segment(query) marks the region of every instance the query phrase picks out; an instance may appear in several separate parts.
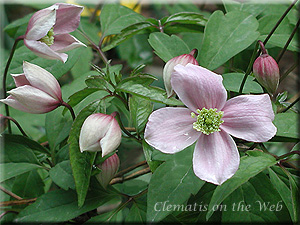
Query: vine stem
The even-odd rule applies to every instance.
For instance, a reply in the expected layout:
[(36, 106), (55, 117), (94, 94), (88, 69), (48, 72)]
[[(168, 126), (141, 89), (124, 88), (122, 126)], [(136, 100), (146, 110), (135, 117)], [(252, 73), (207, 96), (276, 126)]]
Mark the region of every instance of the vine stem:
[(125, 177), (118, 177), (114, 178), (110, 181), (110, 185), (112, 185), (118, 183), (123, 183), (125, 181), (133, 179), (140, 176), (148, 173), (152, 171), (150, 169), (148, 166), (147, 168), (140, 170)]
[[(17, 37), (14, 43), (12, 48), (4, 71), (2, 83), (3, 90), (2, 94), (4, 99), (5, 98), (7, 97), (6, 92), (7, 87), (6, 86), (6, 82), (8, 70), (10, 65), (15, 51), (17, 46), (18, 42), (24, 39), (24, 35)], [(5, 104), (5, 110), (6, 116), (9, 116), (9, 110), (8, 105)], [(12, 133), (11, 129), (11, 125), (9, 120), (8, 123), (8, 131), (10, 135)]]
[(139, 167), (147, 164), (147, 161), (145, 160), (143, 161), (138, 163), (123, 170), (119, 172), (115, 175), (115, 177), (119, 177), (122, 176), (127, 173)]
[(15, 124), (23, 135), (23, 136), (28, 137), (28, 136), (24, 131), (18, 122), (13, 118), (9, 116), (4, 116), (4, 118), (5, 118), (15, 123)]
[(278, 157), (278, 159), (283, 159), (291, 155), (297, 154), (300, 155), (300, 151), (293, 151), (289, 152), (285, 154)]
[(70, 105), (65, 102), (64, 101), (61, 105), (66, 107), (66, 109), (67, 107), (70, 112), (73, 120), (74, 121), (76, 117), (73, 109)]
[(18, 200), (22, 200), (24, 199), (19, 196), (10, 191), (5, 189), (5, 188), (0, 185), (0, 190), (14, 198)]
[(286, 112), (296, 104), (300, 99), (300, 97), (298, 97), (295, 101), (291, 103), (288, 107), (283, 110), (282, 113), (285, 113)]

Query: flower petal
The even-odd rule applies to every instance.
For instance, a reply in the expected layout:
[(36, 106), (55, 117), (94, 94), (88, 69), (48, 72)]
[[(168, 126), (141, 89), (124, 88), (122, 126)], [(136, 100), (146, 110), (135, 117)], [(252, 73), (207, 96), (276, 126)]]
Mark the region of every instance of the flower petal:
[(58, 3), (54, 4), (54, 5), (59, 7), (57, 11), (56, 18), (56, 22), (54, 26), (54, 33), (57, 34), (64, 34), (69, 33), (75, 30), (79, 26), (80, 20), (80, 15), (83, 10), (83, 8), (84, 7), (71, 4), (61, 3)]
[(86, 47), (86, 45), (81, 42), (71, 35), (69, 34), (60, 34), (62, 35), (58, 35), (54, 36), (54, 44), (50, 46), (51, 49), (56, 52), (63, 52), (71, 50), (79, 47), (84, 46)]
[(24, 73), (20, 74), (11, 74), (12, 78), (13, 77), (16, 87), (22, 86), (25, 85), (30, 85), (30, 84), (26, 77)]
[(34, 64), (24, 61), (23, 64), (23, 70), (27, 79), (31, 85), (32, 86), (44, 92), (45, 92), (57, 100), (61, 102), (62, 102), (62, 95), (60, 86), (58, 82), (54, 76), (50, 73), (44, 69)]
[(197, 120), (191, 117), (191, 110), (184, 108), (176, 108), (168, 107), (166, 108), (162, 108), (155, 111), (150, 115), (145, 131), (145, 141), (152, 146), (157, 149), (165, 153), (175, 153), (180, 151), (184, 149), (192, 144), (197, 140), (201, 133), (193, 129), (193, 123)]
[(60, 105), (60, 102), (55, 99), (46, 93), (34, 87), (27, 85), (23, 85), (25, 86), (18, 87), (7, 92), (12, 96), (12, 97), (20, 103), (26, 108), (36, 113), (45, 113), (51, 111), (56, 108)]
[(195, 112), (197, 108), (198, 109), (202, 109), (204, 107), (208, 109), (213, 108), (221, 109), (224, 105), (227, 98), (227, 94), (225, 89), (222, 83), (222, 76), (216, 74), (200, 66), (195, 65), (191, 64), (187, 64), (187, 66), (178, 65), (174, 67), (174, 72), (171, 77), (171, 83), (174, 90), (179, 97), (182, 102), (190, 109)]
[(202, 134), (196, 144), (193, 157), (193, 165), (194, 173), (201, 179), (214, 184), (221, 185), (225, 181), (234, 175), (237, 170), (239, 166), (239, 162), (240, 158), (236, 145), (234, 141), (226, 132), (221, 131), (206, 135)]
[(26, 34), (25, 35), (25, 39), (30, 40), (38, 40), (47, 35), (48, 31), (54, 26), (56, 19), (56, 9), (58, 9), (58, 6), (53, 5), (53, 6), (43, 9), (37, 12), (33, 15), (29, 21), (27, 28)]
[(270, 97), (266, 94), (261, 95), (244, 95), (235, 97), (227, 101), (222, 111), (224, 111), (224, 115), (223, 117), (224, 123), (219, 127), (224, 131), (238, 138), (253, 142), (263, 142), (267, 141), (273, 137), (276, 133), (277, 129), (272, 122), (274, 118), (274, 114), (272, 108)]
[(108, 130), (112, 117), (108, 115), (99, 113), (97, 113), (89, 116), (84, 122), (81, 129), (79, 140), (79, 144), (81, 152), (86, 151), (101, 151), (100, 140), (104, 137)]
[(10, 95), (5, 99), (1, 99), (0, 102), (1, 102), (18, 110), (29, 113), (38, 114), (41, 112), (39, 111), (38, 111), (26, 108), (26, 107), (19, 102), (13, 97)]
[(115, 118), (112, 117), (112, 119), (109, 125), (109, 129), (107, 131), (106, 135), (101, 139), (100, 143), (102, 151), (102, 157), (112, 152), (117, 149), (121, 142), (122, 133), (118, 123)]
[(59, 60), (65, 63), (67, 61), (68, 55), (64, 53), (58, 53), (52, 50), (49, 46), (44, 43), (40, 41), (30, 40), (24, 39), (24, 44), (35, 54), (40, 57), (53, 60)]

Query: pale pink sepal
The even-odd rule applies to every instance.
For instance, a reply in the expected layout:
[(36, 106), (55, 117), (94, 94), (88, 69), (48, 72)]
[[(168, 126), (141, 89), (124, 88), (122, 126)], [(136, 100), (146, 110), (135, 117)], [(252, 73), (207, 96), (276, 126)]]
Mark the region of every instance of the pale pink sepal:
[(193, 166), (194, 172), (196, 176), (203, 180), (214, 184), (221, 185), (225, 181), (234, 175), (237, 170), (239, 166), (240, 157), (236, 145), (234, 141), (226, 132), (220, 131), (221, 132), (216, 132), (209, 135), (202, 134), (196, 144), (193, 157)]
[(165, 107), (167, 108), (162, 108), (155, 111), (150, 115), (145, 131), (145, 140), (148, 144), (161, 151), (165, 153), (175, 153), (182, 150), (192, 144), (197, 140), (201, 133), (193, 129), (193, 123), (197, 120), (191, 117), (191, 110), (185, 108), (177, 107), (179, 108)]
[(23, 73), (21, 74), (11, 74), (12, 78), (13, 77), (16, 87), (22, 86), (25, 85), (30, 85), (29, 81), (26, 78), (25, 74)]
[(174, 90), (182, 102), (191, 110), (196, 112), (197, 108), (201, 110), (204, 107), (208, 109), (213, 108), (221, 109), (224, 105), (226, 101), (227, 97), (227, 93), (222, 83), (222, 76), (214, 73), (200, 66), (195, 65), (191, 64), (187, 64), (186, 66), (179, 65), (175, 66), (174, 71), (171, 78), (171, 83)]
[(227, 101), (222, 111), (224, 111), (224, 115), (222, 119), (225, 122), (219, 127), (224, 131), (238, 138), (253, 142), (263, 142), (267, 141), (273, 137), (276, 133), (277, 129), (272, 122), (274, 119), (274, 115), (270, 98), (266, 93), (262, 95), (243, 95), (235, 97)]
[(73, 36), (69, 34), (63, 34), (59, 35), (56, 35), (54, 39), (54, 44), (50, 46), (53, 51), (61, 53), (67, 51), (77, 48), (81, 46), (87, 47), (86, 45), (81, 42)]

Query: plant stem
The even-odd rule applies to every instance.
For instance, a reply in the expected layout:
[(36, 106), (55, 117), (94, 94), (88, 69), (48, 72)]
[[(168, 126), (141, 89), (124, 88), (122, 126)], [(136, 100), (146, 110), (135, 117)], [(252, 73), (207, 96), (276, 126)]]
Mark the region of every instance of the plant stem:
[(291, 103), (288, 107), (283, 110), (282, 113), (284, 113), (294, 106), (300, 99), (300, 97), (298, 97), (295, 101)]
[(76, 117), (73, 109), (70, 105), (65, 102), (64, 103), (63, 101), (62, 106), (66, 106), (64, 107), (68, 108), (69, 112), (70, 111), (73, 121), (74, 121)]
[(112, 185), (118, 183), (123, 183), (125, 181), (133, 179), (140, 176), (148, 173), (152, 171), (150, 169), (148, 166), (147, 168), (140, 170), (125, 177), (118, 177), (114, 178), (110, 181), (110, 185)]
[(282, 82), (289, 74), (290, 73), (298, 66), (298, 63), (297, 62), (289, 68), (280, 78), (279, 82)]
[(9, 121), (10, 120), (15, 123), (15, 124), (23, 135), (23, 136), (28, 137), (27, 135), (22, 128), (18, 122), (13, 118), (9, 116), (5, 116), (5, 119), (6, 117)]
[(0, 202), (0, 207), (11, 206), (19, 205), (28, 204), (35, 202), (37, 198), (31, 198), (33, 199), (28, 199), (16, 200), (8, 201)]
[(24, 199), (19, 196), (15, 194), (10, 191), (5, 189), (5, 188), (0, 185), (0, 190), (14, 198), (18, 200), (21, 200)]
[(116, 116), (117, 121), (118, 119), (119, 125), (120, 127), (123, 132), (130, 137), (135, 139), (139, 142), (141, 142), (141, 140), (140, 140), (136, 137), (133, 135), (128, 131), (126, 129), (122, 123), (120, 116), (121, 115), (117, 112), (115, 112)]
[[(5, 70), (4, 71), (2, 83), (3, 87), (3, 93), (2, 91), (3, 98), (6, 98), (6, 82), (8, 70), (10, 65), (15, 51), (18, 43), (19, 41), (24, 39), (24, 36), (19, 36), (15, 41), (11, 50), (10, 55), (6, 64)], [(5, 108), (6, 116), (9, 116), (9, 110), (8, 105), (5, 104)], [(8, 133), (10, 134), (12, 133), (11, 129), (11, 125), (9, 120), (8, 123)]]
[(291, 155), (297, 154), (300, 155), (300, 151), (293, 151), (289, 152), (285, 154), (278, 157), (278, 159), (283, 159)]
[(276, 61), (278, 64), (281, 59), (283, 55), (287, 49), (288, 46), (292, 40), (300, 24), (300, 19), (299, 19), (291, 34), (284, 47), (280, 53), (276, 60)]
[(123, 170), (119, 172), (115, 175), (115, 177), (119, 177), (122, 176), (127, 173), (139, 167), (147, 164), (147, 161), (145, 160), (143, 161), (138, 163)]

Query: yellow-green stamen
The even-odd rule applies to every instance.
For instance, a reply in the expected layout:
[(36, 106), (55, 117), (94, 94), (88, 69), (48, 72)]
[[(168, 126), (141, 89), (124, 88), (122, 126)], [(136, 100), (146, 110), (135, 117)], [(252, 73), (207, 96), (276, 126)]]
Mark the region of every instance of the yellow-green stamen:
[(48, 31), (47, 35), (40, 39), (39, 41), (43, 42), (49, 46), (51, 46), (54, 42), (54, 36), (53, 27)]
[(193, 123), (193, 128), (198, 131), (200, 131), (205, 134), (208, 135), (214, 132), (216, 132), (220, 131), (219, 127), (224, 121), (220, 119), (223, 117), (224, 112), (222, 111), (217, 112), (217, 110), (216, 108), (212, 109), (214, 108), (206, 109), (205, 107), (201, 109), (203, 110), (198, 109), (195, 111), (199, 114), (197, 115), (193, 112), (191, 113), (191, 117), (193, 118), (197, 118), (197, 121)]

